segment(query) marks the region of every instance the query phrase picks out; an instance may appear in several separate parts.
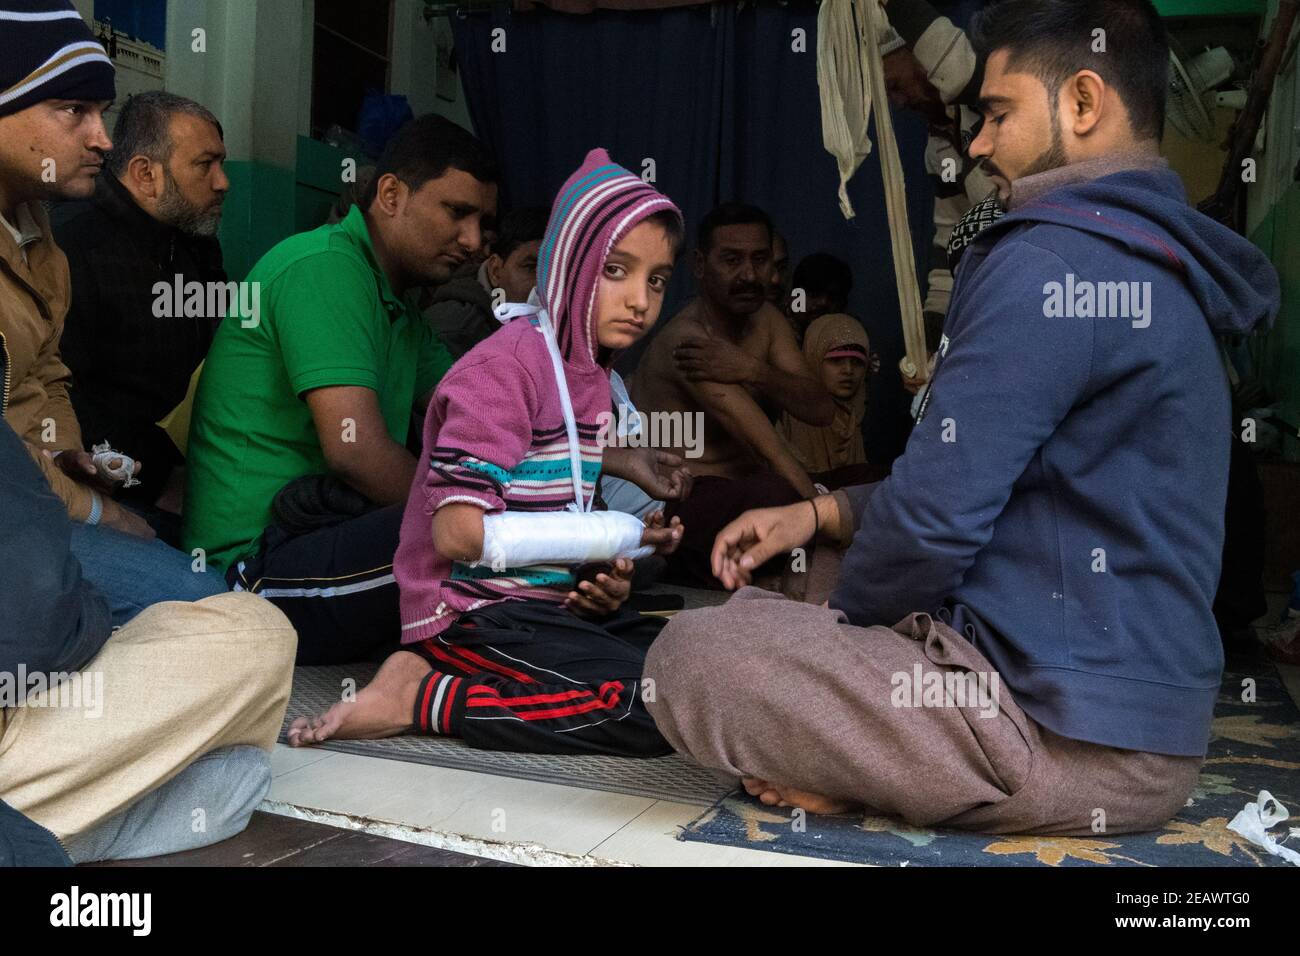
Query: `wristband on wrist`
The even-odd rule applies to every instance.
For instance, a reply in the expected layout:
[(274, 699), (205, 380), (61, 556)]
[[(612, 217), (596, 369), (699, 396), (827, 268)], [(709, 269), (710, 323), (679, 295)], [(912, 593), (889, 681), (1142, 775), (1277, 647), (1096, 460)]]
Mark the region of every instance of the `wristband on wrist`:
[(820, 532), (820, 520), (815, 503), (815, 499), (807, 499), (808, 502), (812, 507), (814, 514), (815, 529), (814, 531), (813, 540), (815, 540)]
[(92, 504), (90, 512), (84, 523), (90, 526), (95, 526), (99, 524), (102, 516), (103, 508), (102, 498), (98, 492), (92, 490)]

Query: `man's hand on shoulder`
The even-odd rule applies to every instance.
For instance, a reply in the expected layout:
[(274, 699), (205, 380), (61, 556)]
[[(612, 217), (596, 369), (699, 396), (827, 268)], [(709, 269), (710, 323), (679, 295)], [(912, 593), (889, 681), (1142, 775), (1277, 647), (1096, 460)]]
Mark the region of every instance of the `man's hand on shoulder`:
[(753, 385), (762, 378), (762, 363), (729, 341), (706, 333), (694, 331), (682, 337), (673, 350), (673, 359), (680, 374), (689, 382), (711, 381), (722, 384)]

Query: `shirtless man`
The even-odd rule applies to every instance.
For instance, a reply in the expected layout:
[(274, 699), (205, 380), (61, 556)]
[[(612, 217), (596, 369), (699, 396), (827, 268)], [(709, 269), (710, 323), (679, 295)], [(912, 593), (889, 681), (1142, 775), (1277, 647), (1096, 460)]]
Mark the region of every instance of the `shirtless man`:
[(764, 212), (748, 205), (728, 202), (709, 213), (701, 224), (693, 271), (701, 294), (678, 313), (650, 345), (635, 376), (632, 399), (641, 413), (670, 412), (703, 416), (703, 442), (695, 448), (668, 448), (682, 455), (701, 453), (688, 462), (696, 481), (690, 497), (669, 507), (692, 531), (674, 557), (674, 570), (693, 584), (718, 587), (709, 565), (709, 550), (715, 533), (746, 509), (792, 503), (816, 494), (811, 480), (778, 437), (771, 420), (783, 410), (812, 425), (828, 425), (833, 415), (833, 401), (819, 381), (810, 375), (788, 322), (765, 298), (772, 257), (772, 225)]

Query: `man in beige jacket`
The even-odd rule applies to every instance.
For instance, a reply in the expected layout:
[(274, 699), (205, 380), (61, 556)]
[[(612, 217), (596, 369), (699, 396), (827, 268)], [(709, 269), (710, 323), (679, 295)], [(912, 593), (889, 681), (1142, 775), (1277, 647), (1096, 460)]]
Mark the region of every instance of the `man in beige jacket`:
[[(5, 0), (0, 4), (0, 159), (0, 345), (8, 372), (4, 390), (6, 420), (21, 439), (75, 523), (71, 546), (87, 576), (108, 598), (115, 626), (121, 626), (146, 607), (162, 600), (197, 600), (226, 590), (223, 580), (195, 556), (184, 555), (158, 541), (144, 520), (112, 499), (112, 486), (97, 475), (70, 401), (71, 375), (60, 358), (59, 347), (71, 289), (67, 259), (53, 240), (41, 201), (89, 197), (110, 146), (101, 115), (114, 96), (113, 67), (78, 16), (32, 19), (5, 18)], [(49, 3), (42, 15), (63, 12), (59, 4)]]
[[(0, 417), (0, 682), (0, 799), (53, 833), (76, 860), (146, 856), (203, 845), (240, 831), (270, 784), (268, 751), (278, 734), (289, 693), (297, 635), (281, 613), (260, 597), (223, 593), (219, 577), (191, 572), (189, 557), (144, 539), (143, 523), (113, 502), (92, 480), (68, 396), (69, 376), (57, 353), (69, 293), (67, 262), (51, 238), (40, 200), (87, 196), (109, 145), (101, 113), (115, 95), (112, 65), (67, 0), (0, 0)], [(179, 597), (206, 598), (195, 603), (162, 600)]]

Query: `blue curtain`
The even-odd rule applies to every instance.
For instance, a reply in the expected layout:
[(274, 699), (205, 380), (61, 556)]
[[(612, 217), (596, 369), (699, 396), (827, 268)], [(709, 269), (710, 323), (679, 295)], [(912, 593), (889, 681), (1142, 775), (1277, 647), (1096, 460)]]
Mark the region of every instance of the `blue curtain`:
[[(683, 208), (690, 234), (707, 211), (719, 202), (737, 198), (764, 207), (787, 238), (792, 262), (821, 249), (849, 261), (855, 276), (850, 309), (864, 324), (884, 364), (874, 380), (865, 436), (872, 461), (889, 461), (901, 452), (908, 431), (907, 404), (896, 369), (903, 345), (879, 162), (873, 152), (849, 185), (857, 217), (846, 222), (838, 208), (836, 163), (823, 147), (816, 70), (815, 6), (719, 5), (633, 14), (601, 11), (580, 17), (541, 11), (515, 15), (505, 9), (453, 21), (457, 53), (472, 122), (503, 166), (502, 206), (549, 205), (555, 191), (591, 147), (604, 146), (616, 161), (638, 173), (653, 159), (657, 186)], [(897, 110), (893, 115), (907, 181), (908, 205), (918, 269), (924, 282), (933, 230), (933, 192), (922, 163), (927, 131), (917, 114)], [(688, 257), (677, 268), (661, 324), (694, 293)], [(493, 33), (504, 28), (505, 52), (492, 52)], [(792, 49), (796, 29), (804, 31), (805, 53)]]

